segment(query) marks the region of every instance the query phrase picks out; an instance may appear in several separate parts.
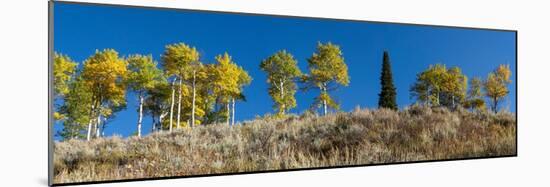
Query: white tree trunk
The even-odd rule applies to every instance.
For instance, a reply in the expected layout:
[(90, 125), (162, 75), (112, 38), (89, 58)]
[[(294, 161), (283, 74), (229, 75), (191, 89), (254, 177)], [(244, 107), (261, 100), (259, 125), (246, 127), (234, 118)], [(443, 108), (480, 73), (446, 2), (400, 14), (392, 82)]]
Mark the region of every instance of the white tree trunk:
[(90, 141), (91, 137), (92, 128), (93, 118), (93, 114), (94, 108), (93, 104), (91, 104), (90, 111), (90, 117), (88, 125), (87, 134), (87, 141)]
[(103, 137), (104, 137), (104, 131), (106, 123), (106, 119), (104, 119), (104, 121), (102, 125), (100, 127), (100, 135), (98, 136)]
[(327, 115), (327, 102), (324, 98), (323, 102), (324, 110), (324, 115)]
[[(327, 103), (326, 99), (323, 99), (323, 114), (326, 115), (327, 115)], [(324, 83), (323, 84), (323, 85), (321, 89), (321, 92), (326, 94), (326, 87)]]
[(161, 131), (162, 127), (162, 119), (160, 114), (158, 118), (156, 121), (157, 123), (158, 121), (158, 125), (155, 125), (154, 127), (156, 132), (157, 131)]
[(192, 101), (192, 112), (191, 123), (191, 127), (194, 127), (195, 125), (195, 108), (196, 92), (196, 70), (194, 70), (193, 73), (193, 81), (192, 86), (193, 88), (192, 92), (193, 90)]
[(141, 131), (143, 115), (143, 104), (144, 98), (142, 93), (140, 91), (139, 98), (139, 113), (138, 117), (137, 132), (138, 137), (141, 137)]
[(426, 96), (427, 98), (426, 97), (426, 102), (425, 102), (427, 106), (431, 106), (433, 105), (431, 97), (432, 96), (432, 92), (430, 92), (430, 87), (427, 88)]
[(179, 86), (178, 101), (178, 107), (176, 125), (177, 123), (177, 128), (181, 127), (180, 126), (180, 122), (181, 108), (182, 92), (182, 78), (180, 78), (179, 81), (178, 88)]
[(163, 119), (167, 116), (165, 115), (168, 115), (168, 113), (161, 113), (158, 118), (158, 122), (159, 124), (157, 128), (160, 132), (161, 131), (163, 130), (163, 125), (162, 127), (163, 123)]
[(495, 105), (494, 106), (494, 110), (495, 114), (498, 113), (498, 102), (499, 104), (498, 98), (495, 98), (495, 102), (494, 100)]
[(228, 101), (226, 105), (227, 110), (226, 113), (227, 119), (226, 117), (226, 122), (229, 127), (230, 125), (230, 102)]
[(152, 119), (151, 117), (152, 121), (152, 123), (151, 132), (155, 132), (157, 128), (156, 127), (157, 122), (156, 124), (156, 122), (157, 118), (156, 120), (156, 115), (152, 115)]
[(451, 96), (452, 102), (452, 107), (454, 110), (455, 106), (455, 100), (454, 95)]
[(232, 115), (231, 120), (232, 120), (231, 124), (232, 126), (235, 125), (235, 100), (236, 99), (232, 98)]
[(284, 98), (284, 83), (281, 79), (280, 84), (280, 96), (282, 101), (281, 110), (281, 114), (283, 114), (284, 115), (286, 111), (286, 106)]
[(437, 94), (437, 106), (440, 106), (440, 91), (438, 91)]
[(92, 125), (92, 121), (94, 120), (90, 119), (88, 124), (87, 135), (87, 141), (90, 141), (91, 137)]
[(100, 137), (100, 132), (101, 118), (101, 114), (98, 108), (98, 116), (96, 126), (96, 132), (95, 137), (98, 138)]
[(175, 95), (175, 83), (176, 79), (175, 78), (172, 82), (172, 86), (171, 103), (170, 113), (169, 126), (169, 132), (172, 132), (173, 120), (173, 115)]

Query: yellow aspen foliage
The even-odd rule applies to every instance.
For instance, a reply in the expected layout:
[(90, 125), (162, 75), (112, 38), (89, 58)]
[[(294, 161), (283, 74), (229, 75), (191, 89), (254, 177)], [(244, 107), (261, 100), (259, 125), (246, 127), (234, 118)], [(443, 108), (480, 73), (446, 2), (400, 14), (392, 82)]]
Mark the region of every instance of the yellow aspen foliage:
[[(319, 42), (317, 45), (317, 50), (308, 60), (309, 75), (302, 76), (302, 82), (305, 82), (305, 90), (317, 88), (320, 90), (320, 95), (315, 100), (316, 102), (311, 106), (322, 106), (324, 115), (327, 115), (327, 107), (330, 107), (334, 109), (338, 109), (337, 105), (327, 92), (337, 89), (340, 86), (348, 86), (350, 82), (350, 78), (348, 74), (348, 68), (344, 60), (343, 54), (339, 46), (329, 42), (325, 44)], [(320, 101), (320, 104), (316, 103)]]
[(497, 112), (498, 110), (498, 105), (501, 99), (502, 100), (509, 92), (507, 85), (511, 83), (510, 76), (511, 78), (511, 71), (509, 65), (499, 65), (493, 72), (489, 73), (487, 79), (484, 84), (484, 88), (486, 93), (486, 96), (490, 98), (492, 111)]
[(297, 64), (297, 62), (292, 55), (285, 50), (282, 50), (277, 52), (271, 56), (262, 61), (260, 65), (260, 69), (264, 71), (268, 74), (267, 82), (270, 86), (268, 89), (269, 94), (272, 98), (275, 104), (274, 108), (278, 109), (278, 116), (284, 116), (286, 111), (296, 107), (296, 102), (295, 95), (297, 88), (297, 86), (295, 82), (302, 74)]
[(427, 105), (436, 106), (445, 106), (450, 108), (454, 108), (464, 103), (464, 100), (466, 96), (467, 84), (467, 78), (458, 67), (447, 68), (444, 64), (437, 64), (433, 65), (430, 65), (428, 69), (418, 74), (416, 82), (411, 86), (411, 96), (416, 97), (417, 100)]
[(126, 92), (126, 87), (125, 80), (127, 76), (127, 62), (123, 59), (119, 57), (118, 52), (112, 49), (106, 49), (101, 51), (97, 50), (95, 54), (85, 60), (81, 75), (85, 87), (89, 89), (91, 93), (90, 116), (88, 127), (87, 140), (90, 140), (92, 136), (92, 132), (95, 132), (95, 136), (99, 137), (101, 132), (99, 131), (101, 122), (102, 119), (106, 119), (112, 115), (116, 111), (120, 110), (126, 106), (126, 100), (125, 96)]
[(246, 85), (250, 84), (252, 79), (245, 70), (240, 67), (235, 63), (233, 61), (230, 55), (227, 52), (222, 55), (215, 56), (217, 63), (214, 67), (212, 71), (213, 80), (212, 84), (213, 93), (217, 96), (220, 103), (226, 105), (226, 112), (225, 116), (227, 120), (227, 123), (229, 123), (230, 115), (230, 108), (229, 104), (232, 103), (234, 104), (235, 100), (244, 100), (245, 98), (242, 92), (242, 88)]
[(69, 91), (69, 83), (73, 78), (74, 75), (76, 71), (77, 63), (73, 61), (66, 55), (55, 53), (54, 56), (53, 68), (54, 86), (54, 92), (56, 96), (61, 96), (67, 94)]

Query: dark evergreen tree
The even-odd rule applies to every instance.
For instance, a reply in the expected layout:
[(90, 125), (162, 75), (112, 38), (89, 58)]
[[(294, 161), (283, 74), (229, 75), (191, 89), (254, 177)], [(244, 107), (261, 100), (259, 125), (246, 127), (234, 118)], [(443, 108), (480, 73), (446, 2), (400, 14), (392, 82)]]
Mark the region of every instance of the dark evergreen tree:
[(396, 101), (396, 89), (393, 83), (393, 80), (391, 68), (389, 56), (387, 51), (384, 51), (383, 56), (383, 62), (381, 76), (380, 78), (381, 82), (381, 91), (379, 95), (379, 100), (378, 104), (379, 108), (388, 108), (393, 110), (397, 110), (398, 109)]

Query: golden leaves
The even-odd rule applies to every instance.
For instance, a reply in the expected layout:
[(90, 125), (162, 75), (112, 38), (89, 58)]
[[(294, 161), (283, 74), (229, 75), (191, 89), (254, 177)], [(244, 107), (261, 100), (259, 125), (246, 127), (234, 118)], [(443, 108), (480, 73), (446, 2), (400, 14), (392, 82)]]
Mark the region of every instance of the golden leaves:
[(97, 99), (101, 99), (100, 103), (108, 100), (118, 105), (125, 102), (125, 91), (126, 87), (124, 81), (127, 75), (127, 62), (118, 56), (118, 52), (112, 49), (106, 49), (102, 51), (98, 51), (92, 56), (85, 60), (81, 76), (85, 82), (92, 91)]
[(252, 79), (245, 70), (240, 67), (232, 60), (231, 56), (227, 52), (222, 55), (215, 56), (215, 58), (218, 64), (214, 65), (212, 69), (213, 77), (214, 81), (212, 83), (214, 87), (214, 93), (226, 97), (232, 97), (234, 98), (242, 94), (242, 86), (250, 84)]
[(313, 54), (311, 58), (308, 59), (308, 66), (310, 70), (311, 76), (318, 82), (327, 82), (334, 81), (340, 84), (345, 86), (349, 85), (350, 79), (348, 72), (348, 68), (344, 61), (343, 55), (340, 47), (329, 42), (325, 44), (319, 42), (317, 46), (317, 52)]
[(56, 95), (64, 95), (68, 93), (69, 92), (69, 88), (68, 83), (72, 80), (74, 73), (75, 75), (77, 63), (73, 61), (66, 55), (55, 53), (54, 56), (53, 68), (54, 80), (54, 90)]
[(196, 48), (188, 45), (184, 43), (178, 43), (176, 44), (172, 44), (166, 46), (164, 54), (162, 56), (163, 65), (167, 74), (172, 75), (177, 75), (181, 77), (185, 76), (184, 73), (189, 70), (190, 64), (199, 61), (200, 55)]
[(507, 84), (511, 83), (510, 76), (511, 78), (511, 71), (509, 65), (499, 65), (493, 72), (489, 73), (487, 79), (484, 84), (487, 96), (495, 99), (499, 99), (507, 95), (509, 91), (508, 92)]

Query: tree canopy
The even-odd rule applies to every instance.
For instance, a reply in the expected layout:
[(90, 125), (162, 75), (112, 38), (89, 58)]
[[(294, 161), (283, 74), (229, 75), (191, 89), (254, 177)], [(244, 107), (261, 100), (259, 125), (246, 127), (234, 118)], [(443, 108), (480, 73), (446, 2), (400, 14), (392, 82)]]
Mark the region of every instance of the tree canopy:
[(213, 94), (217, 96), (217, 99), (219, 103), (226, 105), (225, 113), (226, 122), (230, 125), (230, 104), (235, 102), (235, 100), (246, 100), (242, 92), (243, 87), (249, 84), (252, 80), (252, 79), (245, 70), (240, 67), (233, 61), (231, 57), (228, 53), (223, 53), (225, 54), (216, 56), (217, 65), (213, 66), (212, 72), (213, 82), (211, 83), (213, 87)]
[(488, 74), (487, 79), (484, 84), (484, 88), (485, 90), (486, 96), (490, 98), (491, 104), (491, 110), (495, 112), (499, 111), (498, 110), (498, 105), (501, 100), (507, 95), (508, 95), (509, 91), (507, 86), (511, 83), (511, 71), (509, 65), (499, 65), (494, 71)]
[(319, 42), (317, 45), (316, 52), (307, 60), (308, 64), (309, 74), (302, 76), (302, 81), (305, 85), (304, 89), (307, 90), (314, 88), (319, 88), (321, 94), (316, 98), (315, 98), (313, 106), (323, 107), (323, 114), (327, 115), (327, 106), (337, 110), (339, 109), (339, 104), (334, 99), (330, 97), (329, 92), (336, 89), (340, 86), (348, 86), (350, 82), (350, 78), (348, 74), (348, 68), (344, 60), (342, 52), (339, 46), (329, 42), (325, 44)]
[(271, 56), (263, 60), (260, 64), (260, 69), (264, 71), (268, 74), (266, 82), (271, 86), (268, 89), (268, 93), (272, 98), (275, 104), (274, 108), (278, 108), (278, 115), (283, 116), (285, 112), (291, 109), (296, 107), (296, 103), (295, 94), (297, 90), (296, 79), (300, 77), (302, 74), (293, 55), (284, 50), (282, 50), (277, 52)]
[(472, 110), (480, 111), (484, 111), (486, 106), (485, 107), (485, 102), (483, 98), (484, 94), (482, 90), (483, 86), (483, 82), (481, 78), (477, 77), (473, 77), (475, 78), (470, 79), (469, 85), (469, 89), (467, 95), (467, 99), (464, 106), (471, 109)]
[(61, 96), (66, 94), (70, 91), (69, 89), (69, 85), (70, 81), (74, 78), (75, 72), (76, 74), (77, 63), (70, 59), (70, 57), (66, 55), (55, 53), (54, 54), (53, 72), (54, 84), (54, 92), (56, 96)]
[[(237, 102), (246, 101), (245, 88), (253, 80), (249, 73), (235, 61), (228, 52), (214, 56), (214, 63), (204, 63), (197, 49), (184, 43), (174, 43), (166, 46), (159, 65), (151, 55), (133, 54), (125, 58), (113, 49), (98, 50), (80, 64), (72, 60), (69, 56), (55, 53), (53, 67), (55, 109), (54, 116), (56, 121), (62, 124), (64, 128), (56, 134), (66, 139), (89, 139), (101, 137), (107, 123), (116, 116), (116, 113), (126, 108), (127, 92), (135, 93), (138, 108), (137, 128), (136, 135), (141, 137), (143, 117), (149, 115), (153, 121), (151, 131), (169, 130), (223, 122), (231, 126), (235, 124)], [(303, 91), (318, 91), (311, 108), (327, 114), (329, 109), (339, 110), (340, 104), (329, 93), (350, 84), (350, 78), (342, 50), (339, 46), (330, 42), (324, 43), (318, 42), (315, 52), (307, 59), (307, 74), (302, 73), (295, 57), (286, 50), (279, 50), (259, 62), (259, 69), (266, 73), (267, 92), (273, 101), (276, 117), (284, 117), (289, 111), (297, 106), (296, 94), (300, 85)], [(501, 101), (509, 94), (508, 86), (511, 82), (511, 71), (509, 65), (500, 65), (487, 75), (486, 81), (476, 77), (469, 80), (459, 67), (448, 68), (443, 64), (434, 64), (416, 75), (416, 81), (410, 86), (411, 96), (419, 103), (436, 107), (441, 106), (453, 109), (463, 106), (473, 111), (485, 111), (485, 97), (489, 98), (491, 111), (497, 112)], [(380, 78), (381, 89), (378, 95), (378, 107), (398, 110), (397, 91), (394, 80), (389, 53), (384, 50)]]
[(157, 63), (153, 60), (151, 56), (136, 55), (132, 55), (127, 59), (128, 63), (128, 68), (129, 70), (126, 81), (129, 88), (137, 93), (139, 110), (138, 111), (137, 133), (138, 137), (141, 137), (141, 130), (143, 115), (143, 107), (147, 91), (153, 89), (157, 85), (163, 81), (164, 77), (161, 70), (157, 68)]
[(95, 129), (95, 136), (100, 137), (100, 125), (103, 117), (105, 119), (110, 117), (116, 111), (120, 110), (126, 106), (126, 100), (125, 96), (126, 92), (126, 87), (125, 80), (127, 76), (127, 62), (118, 55), (118, 52), (112, 49), (106, 49), (102, 51), (96, 51), (96, 53), (84, 61), (83, 69), (81, 75), (85, 85), (90, 89), (91, 95), (90, 114), (91, 118), (88, 127), (87, 140), (91, 138), (93, 129)]
[(463, 103), (466, 94), (467, 84), (467, 77), (462, 73), (460, 68), (456, 67), (453, 67), (449, 69), (443, 64), (435, 64), (437, 65), (432, 65), (426, 70), (418, 74), (416, 82), (411, 87), (411, 96), (416, 98), (420, 102), (427, 105), (436, 106), (445, 106), (450, 108), (454, 108)]

